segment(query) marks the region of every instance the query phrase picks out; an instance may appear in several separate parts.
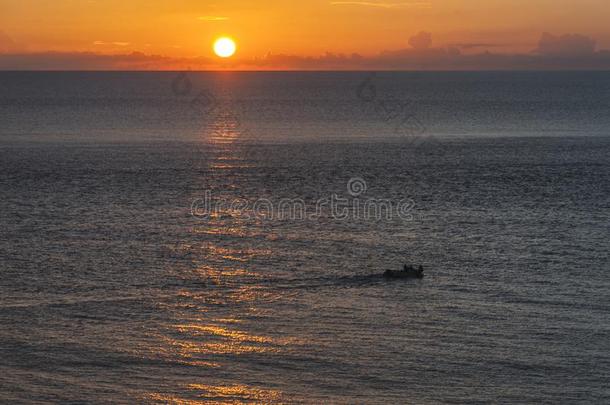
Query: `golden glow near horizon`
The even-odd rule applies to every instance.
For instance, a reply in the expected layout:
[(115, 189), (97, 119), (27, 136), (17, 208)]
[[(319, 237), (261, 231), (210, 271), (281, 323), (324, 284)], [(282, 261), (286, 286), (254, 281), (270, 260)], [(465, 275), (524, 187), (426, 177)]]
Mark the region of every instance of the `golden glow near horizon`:
[[(532, 54), (543, 32), (549, 32), (559, 36), (566, 34), (581, 34), (596, 40), (598, 49), (610, 49), (610, 30), (607, 25), (610, 14), (610, 5), (607, 0), (540, 0), (521, 2), (515, 7), (515, 0), (418, 0), (414, 1), (388, 0), (348, 1), (314, 0), (292, 2), (273, 0), (225, 0), (221, 2), (203, 2), (199, 0), (183, 0), (174, 3), (160, 0), (101, 0), (91, 1), (57, 0), (51, 2), (40, 0), (0, 0), (0, 53), (83, 53), (99, 55), (129, 55), (133, 53), (156, 56), (147, 61), (135, 57), (111, 63), (131, 63), (142, 68), (171, 67), (171, 63), (194, 59), (203, 64), (219, 62), (218, 55), (210, 45), (225, 32), (239, 39), (239, 52), (230, 59), (232, 64), (264, 59), (269, 55), (283, 55), (280, 59), (289, 61), (291, 57), (307, 58), (341, 54), (368, 57), (411, 48), (411, 38), (421, 32), (432, 33), (431, 48), (451, 47), (465, 54), (489, 52), (503, 54)], [(261, 68), (275, 68), (278, 59), (269, 58)]]
[(214, 51), (216, 55), (222, 58), (228, 58), (234, 55), (236, 51), (236, 45), (233, 39), (226, 37), (221, 37), (216, 40), (213, 45)]

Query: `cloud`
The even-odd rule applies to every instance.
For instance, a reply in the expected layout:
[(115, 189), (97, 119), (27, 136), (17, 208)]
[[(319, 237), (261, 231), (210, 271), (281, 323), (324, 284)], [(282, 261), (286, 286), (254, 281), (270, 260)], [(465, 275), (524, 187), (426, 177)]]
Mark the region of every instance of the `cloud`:
[(197, 19), (201, 21), (211, 22), (224, 21), (229, 20), (229, 18), (228, 17), (220, 16), (201, 16)]
[(174, 58), (158, 55), (149, 55), (139, 52), (134, 52), (127, 54), (108, 55), (89, 52), (77, 52), (73, 53), (59, 52), (45, 52), (43, 53), (11, 54), (0, 54), (0, 70), (178, 70), (211, 66), (214, 62), (210, 59), (201, 57), (195, 58)]
[(505, 44), (489, 43), (457, 43), (452, 45), (453, 46), (460, 49), (467, 49), (486, 48), (493, 48), (506, 46)]
[(569, 34), (558, 36), (545, 32), (541, 37), (538, 44), (537, 52), (542, 55), (553, 56), (574, 56), (591, 55), (595, 53), (596, 41), (589, 37), (577, 34)]
[(281, 67), (290, 69), (297, 68), (309, 70), (314, 69), (337, 69), (348, 66), (355, 66), (362, 63), (366, 60), (363, 56), (355, 53), (350, 55), (332, 53), (328, 52), (318, 57), (306, 57), (295, 55), (277, 54), (269, 53), (261, 58), (255, 58), (251, 60), (242, 61), (244, 65), (252, 67), (273, 68)]
[(393, 8), (429, 8), (433, 5), (428, 2), (404, 2), (398, 3), (378, 2), (356, 1), (334, 1), (329, 4), (337, 6), (359, 6), (372, 7), (392, 9)]
[(93, 45), (103, 46), (105, 45), (114, 46), (118, 46), (122, 47), (129, 46), (130, 44), (130, 42), (111, 42), (99, 41), (95, 41), (94, 40)]
[(410, 38), (408, 42), (414, 49), (419, 50), (425, 50), (431, 47), (432, 43), (432, 33), (422, 31), (415, 35)]
[(201, 70), (211, 70), (228, 68), (240, 70), (563, 70), (606, 70), (610, 69), (610, 51), (595, 51), (593, 39), (579, 35), (557, 36), (544, 35), (537, 53), (517, 54), (495, 53), (488, 51), (463, 54), (458, 46), (440, 47), (432, 47), (431, 34), (424, 32), (411, 37), (411, 47), (403, 49), (382, 51), (376, 55), (364, 56), (356, 53), (348, 54), (325, 53), (319, 56), (309, 56), (269, 53), (265, 56), (253, 58), (236, 58), (219, 63), (217, 59), (201, 57), (189, 58), (175, 58), (158, 55), (150, 55), (139, 52), (111, 55), (90, 52), (74, 53), (47, 52), (43, 53), (8, 53), (0, 54), (0, 70)]
[(264, 57), (242, 62), (242, 67), (249, 68), (297, 69), (310, 70), (320, 69), (325, 70), (490, 70), (560, 70), (564, 69), (603, 70), (610, 69), (610, 51), (595, 51), (582, 45), (586, 43), (591, 44), (592, 38), (582, 42), (583, 36), (566, 36), (572, 39), (567, 43), (572, 43), (574, 37), (581, 38), (575, 42), (580, 44), (578, 53), (567, 54), (564, 47), (561, 59), (555, 53), (519, 54), (493, 53), (487, 50), (473, 53), (462, 53), (459, 48), (470, 49), (505, 46), (500, 44), (478, 43), (462, 44), (445, 47), (432, 47), (432, 34), (424, 31), (412, 36), (409, 40), (410, 48), (383, 51), (374, 56), (350, 55), (327, 53), (318, 57), (306, 57), (282, 54), (268, 54)]

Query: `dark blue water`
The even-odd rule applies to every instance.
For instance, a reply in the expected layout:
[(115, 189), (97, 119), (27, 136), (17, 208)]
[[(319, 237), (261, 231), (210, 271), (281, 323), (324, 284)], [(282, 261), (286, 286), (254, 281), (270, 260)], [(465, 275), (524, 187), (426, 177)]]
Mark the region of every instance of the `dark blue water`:
[[(551, 403), (602, 403), (610, 401), (610, 284), (608, 256), (610, 249), (610, 73), (188, 73), (0, 73), (0, 402), (297, 403), (461, 403), (484, 402)], [(381, 275), (386, 268), (398, 268), (406, 261), (425, 265), (424, 280), (385, 280)]]

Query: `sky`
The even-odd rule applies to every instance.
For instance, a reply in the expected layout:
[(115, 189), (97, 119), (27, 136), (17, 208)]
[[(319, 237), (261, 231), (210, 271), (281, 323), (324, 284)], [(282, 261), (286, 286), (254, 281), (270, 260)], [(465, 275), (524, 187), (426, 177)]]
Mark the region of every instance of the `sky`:
[[(479, 69), (579, 68), (610, 69), (610, 55), (605, 50), (610, 48), (610, 2), (606, 0), (357, 0), (260, 0), (256, 1), (234, 0), (211, 1), (197, 0), (0, 0), (0, 69), (218, 69), (263, 70), (286, 69)], [(213, 40), (224, 35), (234, 38), (238, 47), (236, 55), (228, 60), (220, 60), (212, 51)]]

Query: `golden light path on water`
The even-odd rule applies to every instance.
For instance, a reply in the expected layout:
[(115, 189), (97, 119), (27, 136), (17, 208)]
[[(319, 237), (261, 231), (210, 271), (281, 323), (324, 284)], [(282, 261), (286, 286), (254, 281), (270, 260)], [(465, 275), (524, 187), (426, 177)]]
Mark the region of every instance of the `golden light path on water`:
[[(156, 394), (149, 395), (146, 399), (150, 401), (180, 405), (207, 404), (213, 403), (222, 404), (268, 403), (274, 403), (281, 402), (283, 396), (281, 392), (273, 390), (266, 390), (258, 389), (244, 385), (234, 385), (216, 386), (201, 384), (189, 384), (186, 388), (204, 398), (206, 400), (185, 400), (175, 396)], [(240, 401), (235, 399), (240, 397)]]
[[(156, 335), (162, 357), (169, 357), (171, 361), (201, 370), (208, 370), (213, 375), (220, 373), (225, 367), (225, 359), (251, 355), (275, 356), (307, 343), (301, 338), (255, 333), (246, 330), (247, 317), (255, 315), (262, 316), (257, 306), (259, 302), (273, 302), (282, 298), (279, 294), (261, 286), (261, 275), (251, 270), (251, 265), (254, 261), (271, 258), (274, 252), (266, 247), (244, 247), (219, 243), (223, 238), (245, 240), (268, 235), (253, 230), (252, 224), (235, 217), (229, 210), (221, 210), (209, 216), (208, 220), (191, 227), (189, 231), (201, 243), (183, 243), (168, 247), (171, 255), (188, 256), (197, 264), (188, 277), (198, 277), (203, 284), (222, 289), (218, 291), (205, 289), (198, 290), (184, 289), (177, 294), (178, 303), (167, 308), (175, 322), (167, 326), (165, 331)], [(152, 392), (141, 397), (144, 401), (156, 403), (183, 404), (221, 403), (226, 404), (259, 403), (276, 403), (285, 401), (284, 394), (279, 390), (241, 384), (211, 383), (211, 379), (186, 378), (189, 382), (175, 389), (181, 395), (165, 392)], [(236, 153), (234, 146), (241, 136), (240, 129), (234, 115), (225, 111), (216, 114), (216, 120), (208, 127), (203, 141), (219, 147), (223, 152), (207, 162), (208, 170), (229, 170), (247, 165), (243, 157)], [(210, 304), (240, 308), (239, 312), (232, 309), (222, 317), (212, 315), (207, 308)], [(230, 217), (230, 225), (225, 221)]]

